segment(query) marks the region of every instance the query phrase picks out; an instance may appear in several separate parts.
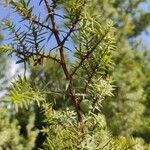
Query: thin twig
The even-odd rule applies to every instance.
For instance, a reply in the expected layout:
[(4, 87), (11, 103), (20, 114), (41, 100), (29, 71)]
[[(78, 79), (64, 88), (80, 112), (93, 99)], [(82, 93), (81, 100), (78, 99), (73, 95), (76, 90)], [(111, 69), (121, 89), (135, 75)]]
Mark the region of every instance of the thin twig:
[(70, 83), (68, 88), (68, 92), (74, 106), (77, 114), (78, 120), (80, 123), (82, 119), (80, 112), (79, 111), (79, 107), (78, 103), (76, 99), (74, 85), (73, 87), (72, 77), (71, 77), (66, 64), (64, 52), (64, 43), (70, 35), (74, 27), (72, 28), (71, 29), (67, 35), (62, 41), (62, 43), (60, 38), (59, 35), (59, 31), (57, 29), (55, 22), (54, 13), (55, 15), (54, 8), (54, 7), (51, 8), (48, 3), (48, 0), (44, 0), (48, 13), (49, 14), (52, 25), (54, 35), (56, 40), (59, 47), (60, 57), (60, 63), (61, 65), (67, 80), (70, 80)]
[(81, 67), (85, 60), (89, 58), (89, 57), (97, 47), (103, 40), (106, 36), (108, 34), (108, 30), (105, 35), (93, 46), (81, 60), (77, 66), (76, 66), (74, 70), (71, 74), (72, 77), (80, 67)]
[(133, 143), (135, 144), (130, 145), (123, 150), (128, 150), (136, 145), (138, 143)]
[(26, 53), (20, 51), (20, 52), (17, 50), (13, 49), (13, 51), (19, 54), (24, 56), (27, 55), (29, 56), (27, 57), (30, 57), (34, 55), (36, 56), (40, 56), (42, 58), (48, 58), (60, 64), (60, 60), (56, 58), (49, 55), (46, 55), (39, 53), (38, 54), (33, 52), (26, 51)]
[(88, 86), (96, 72), (96, 71), (99, 66), (99, 64), (95, 64), (97, 65), (93, 68), (91, 73), (88, 77), (84, 90), (85, 93), (86, 91)]
[(107, 143), (102, 147), (99, 149), (95, 149), (98, 150), (102, 150), (110, 143), (112, 139), (109, 139)]
[(54, 16), (55, 12), (54, 14), (54, 8), (50, 8), (49, 3), (48, 5), (48, 0), (44, 0), (44, 2), (46, 6), (48, 12), (52, 25), (53, 32), (56, 39), (58, 45), (60, 45), (61, 41), (59, 35), (59, 33), (56, 27)]

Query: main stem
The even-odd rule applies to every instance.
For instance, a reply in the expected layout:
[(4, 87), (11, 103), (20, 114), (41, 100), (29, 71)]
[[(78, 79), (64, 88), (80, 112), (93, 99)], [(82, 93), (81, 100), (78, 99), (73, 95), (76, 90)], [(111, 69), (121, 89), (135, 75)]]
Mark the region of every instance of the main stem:
[(73, 85), (72, 77), (69, 72), (67, 67), (64, 55), (63, 46), (62, 44), (59, 50), (60, 52), (61, 67), (62, 66), (64, 73), (66, 77), (66, 79), (70, 81), (68, 88), (68, 95), (69, 95), (74, 106), (77, 114), (78, 120), (80, 123), (82, 120), (82, 119), (81, 115), (79, 111), (79, 104), (76, 98), (75, 91), (75, 89)]
[(80, 145), (80, 135), (82, 131), (81, 132), (81, 128), (80, 126), (82, 122), (82, 117), (79, 110), (80, 110), (79, 103), (77, 100), (75, 93), (75, 88), (73, 84), (73, 74), (72, 76), (67, 67), (67, 66), (64, 53), (64, 45), (66, 41), (70, 35), (73, 31), (77, 22), (78, 22), (78, 19), (79, 15), (76, 19), (74, 23), (72, 23), (72, 28), (71, 26), (70, 30), (64, 39), (61, 41), (59, 34), (59, 30), (58, 32), (55, 22), (54, 13), (54, 8), (51, 9), (48, 4), (48, 1), (46, 0), (44, 0), (45, 4), (46, 4), (47, 10), (49, 14), (52, 25), (53, 33), (57, 42), (59, 48), (60, 58), (60, 64), (63, 70), (66, 77), (66, 79), (70, 81), (69, 84), (67, 91), (68, 91), (68, 94), (72, 102), (74, 107), (75, 107), (75, 110), (77, 114), (78, 128), (77, 126), (78, 134), (78, 145)]
[[(69, 72), (67, 67), (64, 55), (63, 46), (63, 44), (60, 48), (60, 55), (61, 65), (62, 67), (67, 80), (69, 80), (70, 81), (68, 89), (68, 94), (70, 97), (73, 104), (75, 108), (75, 112), (76, 110), (78, 120), (77, 125), (77, 132), (78, 130), (77, 135), (78, 133), (77, 138), (78, 136), (77, 141), (77, 145), (80, 145), (80, 141), (82, 130), (81, 126), (82, 122), (82, 117), (79, 110), (80, 110), (79, 107), (79, 103), (76, 98), (75, 92), (75, 88), (73, 84), (73, 80), (72, 77)], [(81, 149), (77, 147), (77, 150), (79, 150)]]
[(59, 47), (60, 59), (60, 63), (61, 65), (67, 80), (71, 81), (70, 82), (68, 89), (68, 92), (70, 93), (68, 93), (74, 106), (77, 113), (78, 121), (81, 122), (82, 120), (81, 113), (80, 115), (79, 109), (79, 105), (75, 95), (75, 89), (73, 85), (72, 78), (72, 77), (69, 72), (66, 64), (64, 52), (64, 46), (65, 42), (70, 34), (71, 34), (72, 31), (74, 27), (74, 25), (71, 29), (67, 35), (69, 35), (65, 37), (64, 38), (61, 42), (61, 40), (59, 36), (59, 31), (57, 29), (55, 22), (54, 13), (54, 9), (51, 9), (48, 5), (48, 1), (46, 0), (44, 0), (48, 11), (50, 16), (50, 18), (52, 25), (53, 33), (57, 42), (57, 43), (60, 48)]

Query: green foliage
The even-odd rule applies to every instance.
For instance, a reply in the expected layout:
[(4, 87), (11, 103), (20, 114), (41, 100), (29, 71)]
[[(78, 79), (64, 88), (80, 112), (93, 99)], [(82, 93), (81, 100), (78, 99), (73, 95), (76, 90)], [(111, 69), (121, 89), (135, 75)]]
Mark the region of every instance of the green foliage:
[[(15, 116), (15, 111), (12, 106), (10, 102), (4, 100), (4, 96), (8, 91), (9, 83), (10, 83), (12, 79), (12, 75), (10, 73), (11, 71), (9, 70), (11, 61), (10, 59), (6, 59), (7, 57), (3, 55), (1, 55), (0, 58), (0, 70), (1, 68), (0, 77), (0, 84), (1, 82), (0, 90), (1, 94), (0, 103), (0, 127), (0, 149), (2, 150), (6, 149), (19, 150), (27, 150), (25, 149), (32, 150), (35, 146), (35, 141), (38, 134), (38, 130), (34, 128), (34, 122), (35, 118), (33, 114), (30, 114), (30, 117), (26, 118), (27, 120), (27, 122), (25, 126), (26, 130), (26, 135), (25, 135), (21, 133), (22, 127), (19, 122), (20, 117), (18, 120)], [(23, 117), (23, 116), (24, 115), (20, 116)], [(7, 105), (7, 109), (6, 107)]]
[[(4, 97), (8, 90), (9, 85), (13, 77), (13, 76), (12, 72), (11, 74), (12, 60), (6, 57), (6, 55), (4, 55), (0, 54), (0, 99), (0, 144), (0, 150), (10, 149), (13, 150), (27, 150), (25, 149), (32, 150), (35, 146), (35, 141), (38, 134), (38, 130), (35, 128), (34, 123), (35, 117), (33, 113), (27, 118), (26, 117), (27, 123), (25, 124), (26, 134), (23, 134), (22, 131), (23, 126), (19, 123), (21, 122), (18, 120), (23, 117), (23, 115), (18, 119), (15, 115), (16, 115), (15, 111), (13, 107), (10, 102), (4, 100)], [(9, 46), (5, 45), (0, 45), (0, 51), (5, 51), (4, 53), (9, 49), (10, 52)], [(0, 40), (4, 40), (2, 39), (0, 39)]]
[(25, 137), (22, 135), (20, 135), (20, 127), (16, 118), (15, 120), (11, 115), (9, 111), (4, 107), (0, 106), (0, 121), (1, 119), (0, 126), (0, 150), (8, 149), (17, 150), (27, 150), (25, 149), (32, 150), (34, 148), (35, 144), (35, 140), (38, 133), (38, 131), (37, 130), (33, 131), (33, 129), (34, 123), (33, 125), (34, 120), (34, 116), (32, 114), (30, 117), (29, 122), (27, 126), (27, 136)]
[[(44, 0), (39, 1), (39, 10), (42, 10), (44, 6), (45, 15), (41, 17), (40, 14), (34, 12), (34, 6), (30, 6), (30, 1), (21, 0), (17, 1), (7, 1), (15, 12), (19, 14), (27, 29), (16, 27), (14, 23), (8, 20), (4, 23), (7, 29), (11, 32), (13, 39), (9, 46), (5, 45), (1, 45), (1, 52), (16, 55), (18, 59), (16, 63), (24, 63), (26, 71), (26, 62), (31, 66), (31, 80), (23, 79), (20, 78), (10, 86), (10, 92), (6, 98), (12, 102), (18, 107), (19, 106), (28, 108), (30, 102), (35, 101), (40, 103), (45, 117), (44, 121), (43, 131), (46, 135), (46, 140), (44, 143), (44, 149), (53, 150), (57, 149), (61, 150), (65, 149), (90, 150), (102, 149), (107, 150), (115, 149), (120, 150), (125, 150), (129, 149), (134, 150), (148, 149), (150, 145), (146, 145), (142, 139), (132, 137), (136, 135), (142, 126), (142, 119), (146, 108), (144, 104), (146, 100), (146, 96), (144, 90), (146, 79), (146, 67), (149, 68), (147, 61), (142, 61), (145, 57), (144, 53), (138, 51), (136, 47), (128, 41), (134, 42), (133, 36), (140, 34), (147, 26), (149, 23), (148, 19), (149, 13), (140, 14), (139, 0), (128, 1), (124, 3), (120, 0), (115, 0), (108, 2), (107, 0), (103, 1), (96, 0), (92, 1), (74, 0), (63, 1), (55, 0), (50, 1)], [(146, 21), (142, 27), (136, 25), (140, 21), (142, 16)], [(70, 61), (70, 53), (74, 59), (74, 61)], [(114, 25), (118, 28), (118, 32), (115, 31)], [(114, 63), (112, 59), (115, 61), (116, 65), (114, 69)], [(110, 74), (113, 78), (113, 86)], [(118, 48), (118, 52), (113, 52)], [(49, 45), (50, 41), (54, 44)], [(72, 44), (71, 48), (67, 45)], [(137, 16), (134, 12), (138, 12)], [(115, 36), (116, 32), (119, 36)]]
[(43, 95), (42, 91), (37, 91), (39, 90), (35, 88), (37, 87), (31, 87), (30, 83), (27, 79), (23, 79), (23, 81), (20, 76), (19, 76), (17, 80), (14, 82), (12, 84), (10, 88), (10, 92), (8, 94), (5, 99), (8, 101), (10, 101), (14, 103), (16, 107), (17, 111), (18, 110), (18, 106), (22, 108), (24, 108), (22, 107), (28, 108), (28, 105), (29, 107), (31, 101), (36, 101), (38, 104), (41, 103), (39, 102), (44, 100), (44, 93)]
[[(143, 52), (138, 50), (138, 43), (134, 39), (135, 37), (131, 39), (130, 37), (140, 34), (140, 32), (144, 30), (143, 26), (148, 25), (147, 19), (143, 17), (145, 20), (145, 25), (141, 26), (141, 30), (136, 28), (137, 24), (134, 20), (138, 20), (140, 23), (140, 15), (146, 12), (141, 13), (140, 7), (138, 7), (140, 1), (133, 1), (130, 3), (127, 2), (125, 6), (123, 3), (118, 1), (118, 3), (112, 2), (112, 4), (107, 2), (100, 6), (104, 7), (105, 13), (109, 15), (115, 19), (118, 24), (119, 28), (118, 33), (119, 34), (118, 39), (118, 48), (117, 46), (118, 52), (114, 56), (115, 64), (116, 64), (115, 68), (112, 72), (113, 78), (115, 80), (114, 84), (116, 85), (116, 89), (114, 92), (114, 96), (110, 99), (104, 101), (103, 105), (103, 109), (106, 116), (107, 122), (110, 129), (114, 135), (120, 135), (128, 136), (137, 133), (143, 124), (144, 120), (143, 122), (145, 108), (144, 104), (146, 100), (145, 88), (144, 88), (147, 81), (149, 77), (145, 75), (149, 69), (148, 58), (147, 54), (150, 52)], [(118, 13), (123, 9), (122, 13)], [(129, 40), (133, 42), (129, 44)], [(115, 3), (115, 8), (113, 4), (113, 3)], [(135, 13), (139, 15), (134, 15)], [(106, 10), (110, 10), (110, 12)]]
[[(38, 19), (33, 13), (33, 11), (27, 2), (23, 1), (16, 2), (14, 1), (10, 1), (12, 8), (19, 13), (23, 20), (29, 21), (28, 30), (28, 34), (20, 28), (17, 29), (13, 22), (6, 20), (5, 24), (13, 36), (13, 40), (9, 47), (13, 47), (10, 52), (8, 47), (2, 46), (4, 51), (15, 55), (20, 59), (15, 63), (29, 63), (33, 62), (34, 66), (42, 64), (44, 59), (52, 60), (59, 66), (64, 75), (66, 82), (57, 89), (54, 84), (53, 88), (57, 91), (47, 91), (47, 84), (45, 87), (46, 93), (53, 95), (58, 93), (62, 94), (62, 99), (66, 100), (64, 107), (56, 108), (59, 110), (54, 110), (50, 108), (43, 107), (44, 113), (51, 113), (45, 116), (47, 125), (46, 132), (48, 129), (47, 140), (44, 145), (49, 149), (73, 149), (77, 148), (80, 149), (94, 146), (95, 148), (99, 146), (101, 139), (94, 142), (100, 133), (96, 133), (100, 127), (98, 120), (91, 134), (89, 130), (86, 126), (88, 121), (82, 111), (84, 111), (82, 105), (84, 101), (80, 95), (85, 94), (89, 99), (89, 103), (94, 106), (90, 108), (93, 115), (89, 115), (89, 116), (97, 118), (99, 116), (94, 116), (95, 112), (95, 105), (99, 111), (101, 106), (102, 105), (97, 105), (98, 99), (107, 95), (111, 96), (111, 86), (106, 79), (106, 70), (112, 66), (112, 54), (115, 49), (115, 43), (113, 23), (111, 20), (106, 20), (99, 15), (99, 17), (93, 10), (93, 15), (90, 11), (88, 14), (88, 9), (95, 6), (90, 3), (83, 1), (69, 0), (71, 1), (63, 2), (60, 4), (63, 6), (64, 12), (63, 26), (59, 25), (55, 20), (55, 15), (54, 11), (57, 13), (60, 3), (56, 1), (52, 1), (51, 4), (47, 1), (43, 1), (48, 12), (46, 20), (41, 22), (41, 18)], [(36, 88), (31, 86), (27, 80), (18, 78), (18, 81), (14, 82), (10, 88), (10, 92), (6, 98), (12, 102), (17, 106), (26, 107), (34, 100), (40, 103), (44, 104), (45, 102), (43, 98), (44, 93), (41, 91), (43, 87)], [(41, 46), (46, 39), (47, 31), (50, 35), (48, 40), (51, 40), (51, 35), (54, 36), (57, 44), (54, 48), (50, 49), (48, 53), (44, 46)], [(72, 53), (76, 58), (75, 62), (68, 62), (67, 52), (69, 49), (66, 44), (66, 40), (72, 41), (73, 39), (75, 48)], [(101, 76), (100, 85), (96, 84), (97, 80), (96, 76)], [(76, 84), (76, 81), (82, 82), (79, 88)], [(46, 25), (50, 21), (52, 26)], [(93, 91), (94, 87), (97, 87), (97, 91)], [(64, 35), (60, 29), (67, 33)], [(80, 77), (77, 81), (74, 77)], [(92, 141), (88, 146), (88, 141)], [(55, 131), (60, 132), (58, 135)], [(69, 141), (65, 142), (67, 138)], [(41, 84), (36, 83), (35, 84), (39, 85)], [(41, 6), (42, 0), (40, 4)]]
[(8, 85), (8, 76), (6, 76), (6, 72), (8, 69), (8, 64), (5, 63), (7, 63), (6, 58), (6, 57), (2, 55), (1, 57), (0, 55), (0, 64), (6, 64), (4, 65), (0, 65), (0, 71), (1, 69), (0, 76), (0, 92), (3, 92)]
[(9, 52), (12, 51), (12, 47), (10, 47), (4, 44), (5, 45), (1, 45), (0, 48), (0, 53), (3, 54), (9, 51)]
[[(101, 114), (96, 115), (92, 113), (84, 118), (82, 122), (79, 126), (76, 123), (76, 116), (75, 112), (69, 109), (56, 111), (52, 109), (52, 107), (48, 104), (44, 104), (44, 108), (45, 112), (47, 127), (43, 129), (44, 131), (48, 136), (44, 146), (46, 150), (63, 149), (82, 149), (93, 150), (98, 149), (102, 149), (106, 150), (115, 149), (120, 150), (125, 149), (136, 150), (147, 149), (144, 145), (144, 141), (140, 139), (136, 139), (131, 137), (125, 138), (127, 137), (120, 136), (113, 138), (107, 128), (106, 124), (105, 117)], [(79, 134), (76, 132), (82, 129), (84, 133), (85, 134)], [(77, 141), (80, 136), (83, 137), (81, 141)], [(76, 143), (78, 142), (76, 141), (80, 142), (80, 143), (77, 148)]]
[[(127, 51), (129, 52), (125, 52), (117, 58), (120, 65), (118, 65), (117, 69), (114, 70), (113, 74), (114, 78), (116, 81), (115, 85), (117, 86), (117, 90), (114, 93), (115, 97), (110, 100), (104, 102), (107, 102), (104, 105), (105, 112), (107, 115), (108, 122), (111, 122), (110, 127), (111, 125), (112, 132), (114, 129), (114, 134), (119, 135), (119, 134), (128, 135), (132, 134), (133, 131), (137, 130), (137, 129), (140, 125), (142, 123), (141, 120), (143, 116), (143, 113), (145, 109), (143, 103), (145, 101), (146, 95), (144, 94), (144, 90), (142, 86), (145, 81), (145, 76), (142, 71), (144, 64), (137, 59), (141, 55), (142, 57), (142, 52), (140, 55), (136, 52), (132, 51)], [(123, 59), (122, 57), (123, 54)], [(122, 67), (125, 66), (127, 67)], [(128, 116), (127, 118), (125, 117)]]
[[(81, 138), (82, 136), (82, 140), (80, 141), (79, 142), (78, 148), (81, 149), (87, 148), (92, 149), (94, 149), (99, 146), (100, 142), (102, 145), (106, 143), (104, 141), (107, 140), (108, 137), (105, 134), (106, 134), (104, 130), (105, 130), (105, 124), (106, 123), (102, 124), (102, 121), (105, 122), (101, 116), (98, 117), (93, 114), (92, 113), (90, 117), (84, 118), (83, 122), (79, 125), (77, 125), (76, 120), (76, 113), (68, 108), (65, 110), (54, 111), (49, 105), (45, 104), (44, 106), (46, 118), (46, 122), (48, 123), (47, 127), (44, 129), (48, 136), (46, 144), (46, 149), (76, 149), (77, 147), (78, 138)], [(83, 130), (84, 132), (84, 134), (78, 134), (77, 131), (79, 130)], [(100, 140), (102, 140), (100, 137), (102, 136), (100, 133), (104, 133), (103, 137), (103, 143), (101, 143)], [(106, 136), (106, 139), (104, 140), (104, 138)]]

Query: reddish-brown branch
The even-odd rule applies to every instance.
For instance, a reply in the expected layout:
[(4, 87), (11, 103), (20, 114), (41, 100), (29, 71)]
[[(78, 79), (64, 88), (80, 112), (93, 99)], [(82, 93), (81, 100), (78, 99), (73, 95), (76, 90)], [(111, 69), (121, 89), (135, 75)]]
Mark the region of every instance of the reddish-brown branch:
[(60, 49), (59, 47), (60, 55), (60, 57), (61, 65), (65, 74), (65, 75), (68, 81), (69, 79), (70, 81), (70, 77), (66, 64), (63, 50), (63, 46), (64, 46), (61, 42), (61, 40), (59, 36), (59, 33), (56, 27), (54, 16), (54, 8), (50, 8), (49, 3), (48, 5), (48, 0), (44, 0), (48, 13), (51, 20), (53, 31), (55, 37), (58, 45), (59, 45)]
[(38, 25), (51, 31), (52, 33), (53, 31), (53, 30), (50, 26), (46, 25), (45, 25), (39, 21), (34, 18), (27, 18), (28, 20), (33, 22), (34, 23)]
[(54, 8), (50, 8), (49, 3), (48, 5), (48, 0), (44, 0), (47, 10), (51, 20), (53, 31), (54, 35), (58, 45), (60, 48), (59, 47), (60, 57), (60, 63), (61, 65), (67, 80), (70, 80), (70, 83), (68, 89), (68, 93), (70, 97), (75, 108), (77, 115), (79, 123), (82, 119), (81, 115), (79, 111), (79, 105), (76, 99), (74, 86), (73, 85), (72, 81), (72, 77), (71, 77), (66, 64), (64, 52), (64, 44), (67, 39), (73, 31), (76, 23), (77, 21), (75, 22), (66, 36), (62, 41), (62, 43), (60, 38), (59, 35), (59, 31), (58, 31), (55, 23), (54, 14)]
[[(51, 31), (52, 33), (53, 31), (53, 29), (47, 25), (45, 25), (38, 20), (35, 19), (37, 18), (33, 16), (23, 15), (23, 17), (24, 17), (28, 20), (38, 25), (40, 25), (40, 26), (45, 28)], [(17, 7), (20, 13), (22, 13), (22, 9), (21, 9), (17, 6), (15, 2), (11, 1), (11, 4), (15, 7)], [(25, 12), (25, 14), (26, 14), (26, 13)]]
[(60, 62), (61, 64), (60, 59), (58, 59), (49, 55), (46, 55), (39, 53), (38, 54), (33, 52), (26, 51), (26, 53), (22, 52), (18, 52), (20, 51), (14, 49), (13, 51), (19, 54), (24, 56), (25, 58), (27, 54), (28, 57), (35, 55), (33, 56), (40, 56), (42, 58), (48, 58), (60, 64)]
[(67, 34), (62, 41), (62, 43), (65, 43), (65, 40), (66, 42), (68, 38), (75, 29), (77, 22), (78, 24), (79, 18), (80, 15), (78, 15), (74, 21), (73, 23), (72, 21), (72, 24), (70, 28), (70, 29)]
[(61, 64), (67, 80), (70, 80), (70, 83), (68, 89), (68, 93), (70, 97), (75, 108), (77, 115), (79, 123), (80, 121), (81, 123), (82, 119), (81, 115), (79, 111), (80, 110), (79, 107), (78, 101), (77, 101), (75, 93), (75, 89), (72, 82), (72, 77), (71, 77), (69, 72), (67, 68), (67, 65), (66, 64), (64, 55), (63, 51), (63, 47), (64, 46), (60, 47), (60, 52)]
[(84, 61), (88, 59), (90, 56), (100, 43), (101, 43), (108, 33), (108, 30), (103, 37), (99, 40), (98, 41), (87, 53), (81, 60), (77, 66), (76, 66), (74, 70), (71, 74), (71, 76), (73, 76), (79, 68), (83, 65)]
[(75, 95), (75, 91), (72, 81), (71, 81), (69, 86), (68, 91), (72, 100), (74, 106), (77, 114), (78, 121), (81, 122), (82, 122), (82, 117), (79, 110), (81, 110), (79, 108), (79, 104), (77, 100)]
[(60, 55), (61, 65), (62, 67), (67, 80), (71, 80), (69, 70), (68, 72), (67, 66), (65, 60), (65, 58), (63, 50), (63, 46), (61, 46), (59, 50), (60, 51)]
[[(29, 57), (37, 55), (36, 56), (38, 57), (39, 55), (39, 59), (47, 58), (53, 60), (61, 65), (67, 80), (70, 80), (70, 83), (68, 89), (68, 94), (70, 97), (75, 108), (77, 115), (78, 121), (81, 122), (82, 120), (81, 113), (80, 115), (79, 109), (80, 111), (79, 106), (78, 101), (77, 101), (75, 93), (75, 88), (74, 88), (72, 80), (73, 80), (67, 67), (66, 60), (65, 61), (64, 46), (65, 42), (74, 30), (75, 26), (79, 20), (79, 13), (78, 15), (74, 21), (74, 23), (72, 20), (72, 25), (66, 36), (64, 37), (62, 41), (61, 40), (60, 35), (59, 37), (59, 32), (57, 28), (54, 16), (55, 13), (54, 10), (55, 9), (54, 6), (50, 6), (48, 0), (44, 0), (45, 5), (47, 9), (48, 14), (51, 22), (52, 27), (49, 26), (42, 23), (38, 20), (36, 20), (36, 17), (32, 16), (30, 16), (24, 15), (25, 18), (30, 21), (37, 25), (38, 25), (49, 30), (53, 33), (57, 43), (58, 48), (59, 46), (60, 59), (58, 59), (49, 55), (46, 55), (39, 53), (30, 52), (25, 48), (26, 53), (21, 51), (15, 50), (14, 51), (19, 54), (25, 57)], [(15, 3), (11, 4), (15, 6)]]
[(95, 64), (97, 65), (92, 69), (90, 76), (89, 74), (88, 77), (86, 84), (84, 88), (84, 92), (86, 93), (87, 89), (88, 86), (96, 72), (97, 68), (98, 68), (99, 64)]
[(59, 35), (59, 33), (56, 26), (54, 16), (54, 8), (50, 8), (49, 3), (48, 5), (48, 0), (44, 0), (48, 13), (49, 16), (52, 24), (53, 33), (56, 39), (58, 45), (60, 45), (61, 41)]

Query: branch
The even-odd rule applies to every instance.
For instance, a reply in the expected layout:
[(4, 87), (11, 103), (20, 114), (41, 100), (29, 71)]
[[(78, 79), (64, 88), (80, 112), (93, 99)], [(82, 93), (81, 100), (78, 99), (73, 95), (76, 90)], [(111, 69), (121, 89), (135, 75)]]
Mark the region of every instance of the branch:
[(26, 45), (26, 42), (25, 44), (23, 39), (22, 41), (21, 39), (14, 28), (11, 26), (10, 25), (10, 29), (17, 39), (19, 43), (22, 48), (23, 51), (19, 51), (14, 48), (13, 47), (13, 51), (23, 56), (25, 57), (23, 58), (26, 58), (34, 55), (39, 56), (41, 57), (39, 58), (47, 58), (51, 59), (60, 64), (60, 59), (58, 59), (54, 57), (50, 56), (50, 53), (49, 55), (45, 55), (37, 52), (37, 53), (32, 52), (34, 51), (30, 52), (31, 51), (27, 50), (28, 49)]
[[(102, 147), (99, 149), (101, 150), (105, 148), (112, 140), (113, 139), (109, 139), (107, 143)], [(98, 150), (97, 148), (96, 150)]]
[[(75, 18), (74, 21), (71, 22), (72, 25), (71, 25), (70, 29), (67, 34), (64, 38), (62, 42), (62, 43), (66, 43), (65, 42), (71, 34), (75, 29), (73, 28), (75, 28), (77, 23), (80, 21), (80, 17), (82, 10), (82, 8), (81, 8), (78, 13), (77, 13)], [(86, 1), (84, 1), (81, 7), (83, 7), (86, 3)]]
[(86, 55), (82, 58), (78, 65), (79, 66), (76, 66), (74, 70), (71, 74), (72, 77), (80, 67), (81, 67), (85, 60), (89, 58), (89, 57), (94, 51), (97, 47), (102, 41), (106, 36), (107, 35), (109, 31), (107, 31), (105, 35), (92, 47), (90, 51), (88, 51)]
[(27, 51), (25, 52), (20, 52), (17, 50), (13, 49), (13, 51), (19, 54), (24, 56), (25, 57), (29, 56), (28, 57), (35, 55), (36, 56), (40, 56), (42, 58), (48, 58), (60, 64), (60, 62), (61, 64), (60, 59), (58, 59), (49, 55), (45, 55), (40, 53), (37, 54), (37, 53)]
[(53, 32), (53, 29), (48, 26), (49, 25), (44, 25), (44, 24), (37, 20), (36, 21), (36, 17), (32, 16), (30, 15), (32, 14), (29, 15), (26, 13), (30, 11), (29, 10), (25, 10), (28, 11), (26, 12), (20, 7), (16, 4), (16, 2), (11, 1), (11, 5), (18, 9), (18, 12), (24, 17), (26, 17), (24, 18), (32, 22), (33, 22), (38, 25), (40, 25), (40, 26), (45, 28), (48, 29)]
[(28, 19), (30, 21), (31, 21), (36, 24), (41, 26), (42, 27), (47, 29), (51, 31), (52, 33), (53, 31), (53, 29), (47, 25), (45, 25), (39, 21), (37, 20), (33, 17), (31, 18), (25, 18)]
[(84, 90), (86, 93), (87, 88), (93, 77), (96, 72), (96, 71), (99, 66), (99, 64), (95, 64), (97, 65), (92, 69), (91, 75), (88, 75), (87, 83), (86, 84)]
[(80, 123), (82, 119), (80, 112), (79, 111), (79, 107), (78, 103), (76, 99), (74, 85), (73, 87), (72, 79), (68, 70), (65, 59), (64, 52), (64, 43), (70, 35), (74, 27), (70, 29), (69, 33), (67, 35), (64, 39), (62, 43), (61, 40), (59, 36), (59, 32), (56, 27), (54, 16), (54, 7), (51, 9), (48, 3), (48, 0), (44, 0), (45, 4), (51, 20), (53, 31), (55, 38), (57, 42), (58, 46), (60, 46), (59, 50), (60, 54), (60, 62), (65, 75), (67, 80), (70, 80), (70, 83), (68, 88), (68, 92), (74, 106), (77, 114), (78, 120)]
[(48, 3), (48, 0), (44, 0), (48, 13), (51, 20), (52, 25), (53, 33), (56, 39), (58, 45), (60, 45), (61, 41), (59, 35), (59, 33), (56, 27), (54, 16), (54, 8), (51, 9)]
[(74, 29), (79, 20), (79, 18), (80, 14), (79, 13), (74, 21), (73, 23), (72, 21), (72, 25), (66, 36), (64, 38), (62, 42), (63, 43), (65, 43), (65, 40), (66, 42), (68, 38), (75, 29)]
[(77, 112), (77, 117), (79, 122), (82, 122), (82, 117), (80, 113), (80, 109), (79, 104), (76, 98), (75, 90), (72, 82), (72, 78), (70, 81), (70, 84), (68, 90), (69, 93), (73, 104), (75, 108), (76, 114)]
[(134, 144), (127, 146), (129, 147), (124, 148), (124, 150), (129, 150), (137, 144), (139, 143), (134, 143)]

